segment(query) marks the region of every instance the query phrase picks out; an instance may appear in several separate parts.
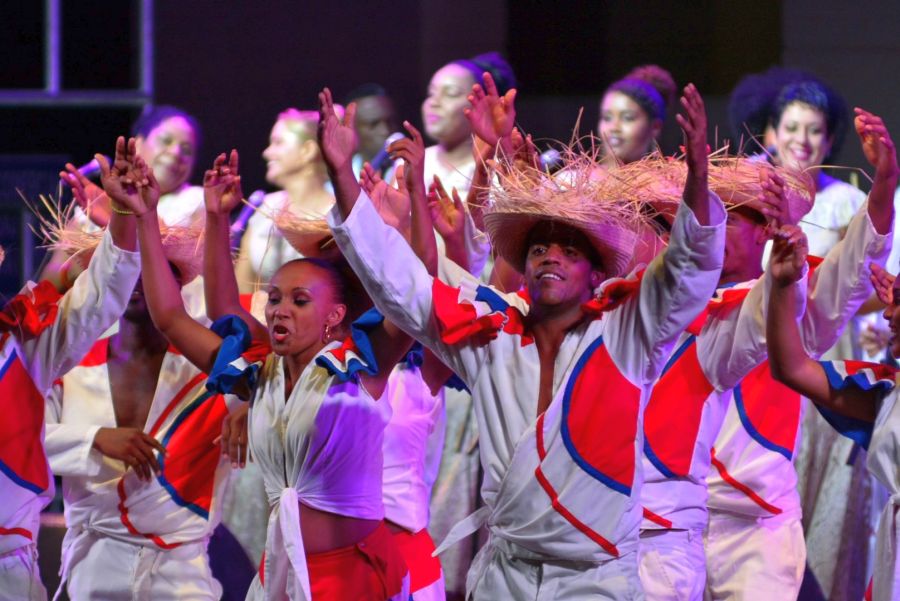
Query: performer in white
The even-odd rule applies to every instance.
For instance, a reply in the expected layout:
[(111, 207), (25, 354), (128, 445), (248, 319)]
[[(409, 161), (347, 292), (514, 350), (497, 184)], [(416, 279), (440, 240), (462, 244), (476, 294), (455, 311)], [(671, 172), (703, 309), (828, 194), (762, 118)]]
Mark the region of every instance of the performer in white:
[(338, 198), (330, 219), (335, 238), (381, 311), (428, 347), (463, 378), (475, 398), (485, 479), (482, 493), (486, 506), (453, 530), (449, 543), (487, 523), (492, 536), (471, 569), (466, 590), (475, 599), (522, 598), (586, 598), (635, 599), (643, 597), (637, 572), (641, 440), (640, 416), (651, 383), (657, 376), (676, 336), (700, 312), (713, 291), (721, 266), (725, 214), (721, 202), (707, 190), (706, 118), (702, 100), (694, 85), (687, 86), (682, 102), (686, 113), (678, 119), (686, 135), (689, 176), (669, 247), (640, 278), (607, 282), (598, 299), (591, 300), (603, 280), (621, 274), (633, 250), (634, 234), (627, 221), (639, 218), (640, 211), (591, 193), (587, 169), (567, 184), (507, 176), (484, 220), (496, 251), (524, 271), (530, 299), (484, 287), (465, 271), (448, 269), (448, 282), (432, 278), (400, 236), (384, 224), (354, 179), (350, 163), (356, 144), (353, 128), (334, 117), (328, 89), (321, 94), (320, 140)]
[[(205, 393), (206, 376), (174, 349), (152, 323), (139, 279), (115, 334), (97, 342), (79, 365), (57, 382), (47, 400), (47, 453), (53, 473), (62, 476), (67, 532), (62, 551), (62, 584), (73, 601), (98, 598), (113, 599), (218, 599), (223, 589), (212, 576), (207, 555), (208, 540), (221, 518), (221, 500), (228, 484), (232, 464), (245, 462), (247, 405), (234, 397)], [(200, 242), (189, 228), (167, 228), (164, 244), (167, 258), (182, 285), (192, 281), (201, 269), (201, 258), (196, 251)], [(216, 443), (225, 428), (243, 448), (231, 458), (223, 456)], [(127, 471), (127, 461), (137, 458), (136, 470)], [(109, 193), (121, 205), (126, 201)], [(222, 446), (227, 449), (232, 440), (224, 440)]]
[[(795, 599), (804, 575), (806, 552), (801, 523), (801, 511), (794, 457), (799, 438), (803, 404), (800, 395), (774, 382), (765, 363), (752, 371), (734, 390), (734, 403), (730, 404), (711, 454), (712, 468), (707, 479), (709, 518), (706, 540), (708, 578), (707, 589), (712, 599), (757, 599), (762, 594), (774, 599)], [(801, 323), (805, 351), (816, 358), (832, 346), (847, 322), (872, 292), (860, 279), (865, 260), (883, 264), (890, 250), (894, 214), (890, 171), (881, 165), (893, 155), (893, 147), (878, 143), (872, 129), (885, 130), (880, 118), (857, 108), (856, 129), (869, 162), (876, 167), (875, 179), (867, 202), (851, 223), (837, 264), (819, 284), (813, 271), (806, 318)], [(855, 262), (844, 262), (843, 253), (855, 258)], [(882, 135), (890, 141), (886, 131)]]
[[(896, 517), (900, 496), (897, 449), (900, 439), (898, 435), (897, 370), (886, 366), (855, 361), (817, 362), (811, 359), (803, 343), (793, 316), (798, 306), (792, 283), (799, 277), (807, 249), (805, 243), (793, 245), (782, 243), (773, 248), (771, 268), (775, 281), (770, 300), (767, 326), (773, 375), (792, 389), (812, 400), (823, 415), (832, 425), (868, 449), (867, 465), (872, 474), (887, 488), (891, 496), (881, 516), (876, 539), (876, 558), (870, 597), (875, 601), (895, 601), (900, 599), (900, 555), (896, 550), (900, 531)], [(880, 119), (865, 118), (863, 149), (868, 159), (877, 169), (870, 198), (877, 193), (889, 196), (896, 185), (899, 173), (894, 145)], [(873, 277), (880, 297), (887, 307), (884, 313), (893, 334), (890, 350), (892, 356), (900, 357), (900, 314), (896, 304), (900, 294), (895, 279), (873, 266)], [(857, 115), (857, 131), (861, 115)]]
[[(54, 380), (78, 363), (94, 342), (122, 313), (140, 271), (139, 255), (135, 252), (134, 218), (124, 209), (117, 207), (86, 272), (77, 278), (72, 288), (61, 299), (49, 283), (29, 284), (23, 292), (9, 301), (0, 314), (0, 403), (4, 417), (0, 426), (0, 557), (0, 600), (42, 600), (47, 597), (38, 572), (36, 547), (40, 512), (53, 496), (53, 481), (43, 447), (44, 423), (44, 397)], [(117, 143), (113, 173), (124, 177), (128, 165), (123, 159), (134, 152), (121, 137)]]

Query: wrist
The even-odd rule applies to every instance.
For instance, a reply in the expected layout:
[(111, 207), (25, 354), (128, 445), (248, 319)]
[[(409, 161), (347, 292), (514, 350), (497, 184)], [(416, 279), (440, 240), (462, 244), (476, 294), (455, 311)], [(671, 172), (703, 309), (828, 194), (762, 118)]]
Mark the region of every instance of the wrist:
[(134, 211), (114, 200), (111, 200), (110, 207), (113, 213), (120, 215), (127, 216), (135, 215)]

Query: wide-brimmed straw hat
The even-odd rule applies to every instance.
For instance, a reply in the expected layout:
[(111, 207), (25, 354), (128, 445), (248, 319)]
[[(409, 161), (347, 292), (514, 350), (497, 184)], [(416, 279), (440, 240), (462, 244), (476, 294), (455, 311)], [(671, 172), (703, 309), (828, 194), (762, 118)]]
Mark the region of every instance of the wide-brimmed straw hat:
[(597, 163), (591, 154), (568, 151), (559, 177), (550, 178), (545, 172), (528, 167), (519, 167), (497, 174), (498, 185), (491, 186), (491, 202), (484, 210), (484, 225), (495, 252), (520, 271), (524, 271), (529, 234), (535, 226), (548, 222), (560, 223), (576, 229), (584, 234), (602, 261), (602, 267), (607, 278), (625, 275), (636, 242), (639, 226), (644, 220), (639, 207), (627, 199), (604, 194), (604, 178), (596, 178)]
[[(85, 232), (76, 226), (73, 220), (75, 203), (64, 209), (52, 200), (42, 195), (40, 199), (45, 211), (35, 211), (38, 217), (40, 234), (46, 240), (46, 247), (52, 250), (60, 249), (70, 256), (69, 261), (76, 261), (85, 269), (94, 251), (102, 239), (104, 231)], [(165, 258), (174, 265), (179, 272), (182, 285), (186, 284), (202, 273), (203, 255), (204, 225), (198, 222), (188, 226), (167, 226), (160, 222), (160, 231)]]
[(277, 229), (292, 248), (303, 256), (312, 258), (316, 257), (325, 258), (340, 254), (329, 227), (325, 219), (301, 216), (294, 213), (288, 208), (283, 208), (272, 215), (272, 219)]
[[(787, 219), (792, 223), (796, 223), (812, 208), (815, 197), (815, 185), (809, 174), (772, 165), (764, 161), (741, 156), (727, 155), (727, 147), (709, 155), (709, 189), (716, 193), (728, 209), (743, 208), (754, 211), (764, 216), (759, 198), (767, 172), (774, 172), (784, 180), (784, 201), (787, 205)], [(647, 209), (671, 223), (681, 202), (688, 170), (683, 159), (663, 156), (657, 151), (640, 160), (611, 169), (602, 183), (607, 187), (606, 194), (620, 195), (643, 205)]]

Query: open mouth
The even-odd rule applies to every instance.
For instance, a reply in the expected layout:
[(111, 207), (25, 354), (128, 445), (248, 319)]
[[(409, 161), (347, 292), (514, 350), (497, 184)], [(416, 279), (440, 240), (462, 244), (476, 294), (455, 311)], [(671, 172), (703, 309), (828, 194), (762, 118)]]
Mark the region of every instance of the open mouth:
[(272, 338), (275, 343), (280, 343), (287, 339), (290, 333), (289, 329), (283, 325), (277, 324), (272, 327)]
[(559, 275), (555, 273), (550, 272), (546, 272), (539, 275), (538, 278), (539, 281), (563, 281), (563, 278)]

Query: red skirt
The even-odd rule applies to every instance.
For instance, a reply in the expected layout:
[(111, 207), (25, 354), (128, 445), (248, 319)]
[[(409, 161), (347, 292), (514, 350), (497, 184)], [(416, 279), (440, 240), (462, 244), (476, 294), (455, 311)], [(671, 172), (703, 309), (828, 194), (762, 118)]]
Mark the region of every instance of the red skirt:
[(415, 592), (432, 584), (441, 577), (441, 564), (437, 557), (431, 556), (435, 549), (435, 545), (427, 530), (423, 529), (416, 533), (411, 533), (407, 531), (394, 532), (393, 537), (409, 569), (410, 579), (410, 593)]

